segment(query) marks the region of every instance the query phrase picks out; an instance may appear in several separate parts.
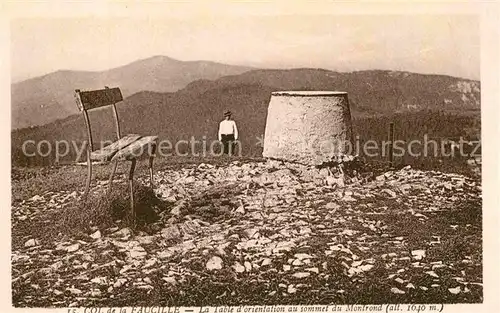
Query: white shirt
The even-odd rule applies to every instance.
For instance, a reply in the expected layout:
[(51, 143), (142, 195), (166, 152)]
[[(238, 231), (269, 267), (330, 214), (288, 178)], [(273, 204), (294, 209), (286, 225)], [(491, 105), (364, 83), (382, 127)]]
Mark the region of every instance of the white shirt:
[(224, 120), (220, 122), (218, 136), (220, 142), (221, 139), (221, 135), (228, 135), (233, 134), (236, 141), (238, 138), (238, 132), (236, 124), (234, 120)]

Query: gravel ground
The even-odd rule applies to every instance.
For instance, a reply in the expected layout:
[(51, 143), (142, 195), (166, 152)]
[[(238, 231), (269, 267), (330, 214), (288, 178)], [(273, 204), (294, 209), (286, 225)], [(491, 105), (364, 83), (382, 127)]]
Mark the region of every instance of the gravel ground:
[[(415, 170), (409, 167), (375, 176), (342, 181), (327, 171), (276, 162), (232, 163), (226, 165), (190, 164), (183, 168), (161, 170), (155, 176), (155, 192), (164, 205), (154, 208), (158, 218), (148, 227), (132, 229), (118, 221), (111, 227), (90, 226), (85, 233), (71, 234), (60, 233), (47, 236), (44, 225), (55, 224), (54, 217), (79, 199), (80, 191), (58, 191), (41, 193), (13, 204), (12, 211), (13, 238), (12, 263), (13, 304), (17, 307), (120, 306), (156, 305), (173, 306), (276, 304), (461, 303), (483, 302), (481, 185), (479, 180), (457, 174)], [(93, 190), (97, 195), (106, 189), (101, 182)], [(146, 176), (138, 180), (146, 184)]]

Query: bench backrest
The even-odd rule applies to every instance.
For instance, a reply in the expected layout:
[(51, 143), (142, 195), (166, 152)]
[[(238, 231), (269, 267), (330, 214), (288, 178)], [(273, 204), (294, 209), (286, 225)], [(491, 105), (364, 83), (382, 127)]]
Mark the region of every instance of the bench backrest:
[(75, 99), (79, 110), (83, 113), (87, 130), (89, 147), (89, 151), (93, 151), (93, 144), (91, 127), (89, 117), (87, 111), (106, 106), (112, 106), (114, 115), (117, 140), (121, 138), (120, 124), (115, 104), (123, 100), (123, 97), (119, 87), (111, 88), (105, 87), (104, 89), (85, 91), (78, 89), (75, 90)]
[(80, 111), (86, 110), (90, 110), (109, 105), (115, 104), (123, 100), (120, 88), (105, 88), (105, 89), (86, 91), (75, 90), (76, 94), (78, 95), (77, 99), (77, 103), (79, 107)]

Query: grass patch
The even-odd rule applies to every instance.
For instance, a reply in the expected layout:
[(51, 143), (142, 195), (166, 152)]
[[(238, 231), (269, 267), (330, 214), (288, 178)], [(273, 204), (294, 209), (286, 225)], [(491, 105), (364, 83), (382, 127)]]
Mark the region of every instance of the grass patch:
[(89, 197), (87, 202), (80, 201), (74, 206), (67, 208), (63, 214), (61, 225), (67, 232), (76, 229), (88, 231), (92, 226), (101, 229), (114, 226), (118, 220), (122, 226), (143, 228), (152, 223), (158, 220), (160, 212), (166, 209), (167, 203), (158, 198), (149, 187), (137, 183), (134, 187), (135, 219), (135, 223), (132, 214), (130, 200), (130, 192), (128, 186), (122, 185), (116, 185), (110, 194), (103, 193), (98, 195), (93, 199)]
[(62, 209), (38, 216), (32, 220), (19, 222), (13, 229), (13, 246), (23, 245), (26, 238), (38, 238), (44, 241), (50, 242), (61, 237), (78, 236), (86, 236), (97, 229), (103, 230), (112, 226), (127, 227), (148, 232), (152, 224), (158, 220), (161, 212), (169, 209), (170, 204), (158, 198), (150, 188), (136, 183), (134, 195), (136, 218), (134, 223), (131, 213), (129, 186), (115, 184), (113, 191), (108, 195), (104, 192), (93, 196), (89, 195), (88, 201), (79, 200)]

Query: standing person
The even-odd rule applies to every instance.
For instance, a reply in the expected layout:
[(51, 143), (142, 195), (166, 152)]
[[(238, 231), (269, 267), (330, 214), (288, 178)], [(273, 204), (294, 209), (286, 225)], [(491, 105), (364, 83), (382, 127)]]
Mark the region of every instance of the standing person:
[(218, 139), (222, 142), (223, 146), (223, 154), (231, 155), (234, 148), (234, 141), (238, 140), (238, 132), (237, 127), (235, 121), (231, 119), (231, 111), (224, 111), (224, 120), (220, 122), (218, 134)]

